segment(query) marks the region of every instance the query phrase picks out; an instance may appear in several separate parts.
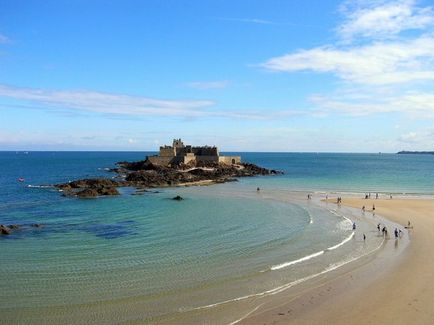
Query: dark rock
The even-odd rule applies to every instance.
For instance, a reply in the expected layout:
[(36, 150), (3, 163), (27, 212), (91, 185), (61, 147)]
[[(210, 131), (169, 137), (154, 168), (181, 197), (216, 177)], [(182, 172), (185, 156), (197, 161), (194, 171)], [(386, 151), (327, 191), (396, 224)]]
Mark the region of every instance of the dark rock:
[(172, 200), (175, 200), (180, 201), (184, 199), (180, 196), (178, 195), (174, 197), (173, 196)]
[(32, 224), (31, 226), (35, 228), (40, 228), (44, 226), (41, 224)]
[(107, 196), (111, 196), (118, 195), (120, 194), (118, 190), (114, 187), (101, 187), (103, 188), (97, 189), (98, 195)]
[(101, 187), (99, 188), (87, 188), (83, 190), (76, 192), (75, 195), (80, 198), (94, 198), (100, 196), (108, 196), (119, 195), (119, 193), (117, 189), (113, 187)]
[(10, 229), (19, 229), (20, 227), (20, 226), (16, 224), (14, 224), (6, 226)]
[(63, 191), (63, 196), (76, 196), (82, 198), (91, 198), (101, 196), (107, 196), (120, 195), (116, 187), (123, 186), (128, 186), (129, 184), (124, 181), (115, 181), (115, 180), (99, 178), (100, 179), (85, 179), (77, 180), (72, 182), (60, 184), (56, 184), (55, 187), (56, 187)]
[(9, 227), (2, 225), (0, 225), (0, 234), (3, 235), (10, 235), (11, 233), (11, 229)]
[(120, 182), (109, 179), (101, 178), (97, 179), (82, 179), (66, 183), (60, 184), (56, 184), (55, 187), (64, 190), (76, 189), (85, 188), (108, 187), (115, 187), (124, 185)]
[(91, 188), (86, 188), (86, 189), (76, 192), (75, 195), (80, 198), (91, 198), (98, 197), (98, 193), (97, 189)]

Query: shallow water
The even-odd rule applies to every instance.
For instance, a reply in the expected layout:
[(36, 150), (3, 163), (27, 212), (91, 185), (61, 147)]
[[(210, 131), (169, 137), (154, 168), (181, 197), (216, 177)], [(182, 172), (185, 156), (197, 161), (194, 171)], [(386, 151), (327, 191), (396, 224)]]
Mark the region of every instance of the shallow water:
[[(121, 197), (84, 200), (65, 198), (51, 188), (31, 187), (85, 177), (114, 176), (104, 168), (113, 167), (116, 161), (142, 159), (142, 153), (39, 153), (19, 154), (2, 152), (0, 156), (0, 164), (4, 172), (0, 177), (0, 224), (24, 224), (23, 228), (12, 235), (0, 237), (1, 258), (0, 271), (0, 310), (23, 323), (64, 323), (73, 318), (76, 324), (90, 322), (113, 323), (138, 320), (169, 320), (184, 313), (207, 312), (207, 309), (278, 292), (307, 277), (315, 275), (369, 253), (381, 246), (383, 238), (376, 233), (375, 220), (318, 201), (325, 194), (315, 194), (313, 200), (306, 200), (305, 189), (319, 192), (340, 191), (366, 192), (374, 189), (381, 193), (430, 193), (432, 180), (424, 175), (431, 169), (431, 156), (307, 154), (242, 154), (243, 159), (268, 167), (284, 170), (286, 174), (282, 176), (248, 178), (232, 183), (211, 186), (163, 189), (156, 193), (132, 195), (132, 189), (124, 189)], [(179, 194), (186, 199), (179, 202), (169, 199)], [(42, 228), (30, 227), (34, 223), (44, 224)], [(362, 233), (368, 234), (369, 240), (363, 242)], [(25, 183), (17, 182), (18, 177), (25, 177)], [(356, 232), (351, 228), (354, 220), (357, 224)], [(258, 194), (255, 189), (258, 185), (262, 189)]]

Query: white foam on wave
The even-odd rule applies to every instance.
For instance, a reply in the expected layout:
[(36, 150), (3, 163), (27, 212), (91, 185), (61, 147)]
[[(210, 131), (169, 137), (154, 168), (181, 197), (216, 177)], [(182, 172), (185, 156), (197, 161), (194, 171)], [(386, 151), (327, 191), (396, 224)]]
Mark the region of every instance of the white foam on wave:
[(305, 256), (299, 259), (287, 262), (277, 265), (272, 266), (270, 269), (272, 271), (281, 269), (301, 262), (306, 261), (321, 255), (324, 254), (324, 250), (317, 252), (310, 255)]
[[(324, 250), (303, 257), (299, 259), (272, 266), (270, 269), (272, 271), (281, 269), (299, 263), (306, 261), (319, 256), (325, 253), (325, 251), (329, 251), (334, 250), (342, 246), (353, 238), (356, 232), (352, 232), (349, 236), (339, 243)], [(343, 215), (338, 214), (337, 212), (333, 210), (328, 210), (331, 212), (336, 215), (340, 217), (342, 217), (352, 225), (352, 221), (348, 218)], [(310, 217), (310, 223), (314, 223), (313, 222), (310, 212), (306, 209), (305, 209), (309, 215)], [(266, 271), (262, 271), (260, 272), (264, 272)]]
[(327, 251), (335, 250), (336, 249), (343, 245), (349, 241), (354, 237), (355, 233), (356, 232), (352, 232), (351, 235), (346, 238), (341, 242), (336, 245), (335, 245), (331, 247), (327, 248)]
[[(194, 308), (188, 310), (198, 310), (211, 308), (215, 307), (229, 303), (243, 300), (255, 297), (261, 297), (265, 296), (274, 295), (284, 291), (296, 285), (317, 277), (337, 269), (343, 266), (355, 261), (376, 251), (381, 248), (385, 241), (384, 237), (382, 241), (378, 246), (372, 250), (366, 253), (361, 255), (339, 263), (332, 264), (327, 267), (321, 272), (304, 277), (269, 290), (262, 292), (243, 296), (211, 304)], [(187, 309), (182, 310), (187, 312)]]
[(307, 256), (303, 257), (299, 259), (287, 262), (277, 265), (272, 266), (270, 269), (272, 271), (281, 269), (301, 262), (306, 261), (321, 255), (328, 251), (334, 250), (342, 246), (353, 238), (356, 232), (352, 232), (349, 236), (339, 243), (326, 249)]
[(27, 185), (28, 188), (52, 188), (55, 186), (49, 185)]
[(313, 217), (309, 210), (303, 207), (302, 207), (307, 213), (309, 217), (309, 224), (313, 224)]
[(335, 210), (328, 209), (328, 211), (337, 216), (340, 217), (344, 218), (349, 224), (350, 225), (352, 226), (353, 222), (353, 221), (344, 215), (342, 214), (337, 213), (337, 211)]

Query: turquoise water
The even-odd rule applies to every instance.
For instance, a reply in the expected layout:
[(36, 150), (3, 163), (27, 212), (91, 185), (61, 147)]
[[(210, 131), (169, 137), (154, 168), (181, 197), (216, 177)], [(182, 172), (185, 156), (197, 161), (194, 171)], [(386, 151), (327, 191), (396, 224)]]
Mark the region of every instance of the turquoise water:
[[(66, 198), (51, 188), (32, 187), (86, 177), (113, 177), (108, 171), (117, 161), (142, 159), (145, 153), (103, 152), (32, 152), (28, 153), (0, 152), (0, 224), (22, 224), (24, 228), (10, 236), (0, 236), (1, 261), (0, 268), (0, 309), (11, 321), (25, 323), (65, 323), (72, 318), (75, 324), (93, 322), (110, 323), (139, 320), (163, 320), (220, 306), (235, 304), (239, 301), (274, 293), (300, 279), (317, 274), (377, 249), (383, 240), (372, 232), (373, 222), (318, 202), (321, 194), (315, 194), (312, 201), (305, 200), (305, 191), (322, 192), (344, 191), (348, 192), (413, 193), (432, 194), (434, 180), (430, 175), (433, 171), (434, 156), (414, 156), (351, 154), (305, 154), (241, 153), (242, 159), (265, 167), (284, 170), (283, 176), (245, 178), (237, 182), (211, 186), (163, 189), (156, 193), (133, 195), (134, 189), (123, 189), (120, 197), (85, 200)], [(366, 244), (359, 238), (362, 231), (372, 237)], [(181, 203), (169, 199), (178, 194), (186, 198)], [(352, 221), (358, 222), (357, 232), (353, 234)], [(43, 228), (31, 228), (32, 223), (43, 223)], [(21, 177), (26, 178), (24, 183), (16, 181)]]

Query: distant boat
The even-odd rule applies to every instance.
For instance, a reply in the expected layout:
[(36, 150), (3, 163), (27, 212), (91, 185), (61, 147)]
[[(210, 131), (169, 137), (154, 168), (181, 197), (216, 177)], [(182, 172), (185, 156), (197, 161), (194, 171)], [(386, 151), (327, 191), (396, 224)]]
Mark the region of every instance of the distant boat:
[(26, 180), (23, 178), (18, 178), (19, 183), (20, 182), (24, 182)]

